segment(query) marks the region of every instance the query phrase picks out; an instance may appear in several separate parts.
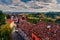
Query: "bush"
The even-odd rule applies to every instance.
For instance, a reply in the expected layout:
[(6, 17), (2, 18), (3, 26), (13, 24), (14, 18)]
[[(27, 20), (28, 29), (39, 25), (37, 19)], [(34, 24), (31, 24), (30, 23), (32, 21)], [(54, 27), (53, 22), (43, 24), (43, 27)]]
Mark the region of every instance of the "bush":
[(0, 40), (2, 40), (3, 37), (3, 40), (11, 40), (11, 35), (10, 37), (12, 30), (9, 26), (9, 24), (4, 24), (6, 25), (2, 25), (0, 29), (0, 33), (1, 31), (0, 36)]

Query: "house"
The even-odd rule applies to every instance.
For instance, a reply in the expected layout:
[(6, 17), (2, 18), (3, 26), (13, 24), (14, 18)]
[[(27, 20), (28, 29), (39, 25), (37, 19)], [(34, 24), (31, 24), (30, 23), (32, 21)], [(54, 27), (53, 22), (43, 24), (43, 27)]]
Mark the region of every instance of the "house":
[(6, 23), (11, 25), (10, 26), (12, 29), (14, 26), (15, 25), (13, 20), (9, 19), (7, 19), (6, 22)]

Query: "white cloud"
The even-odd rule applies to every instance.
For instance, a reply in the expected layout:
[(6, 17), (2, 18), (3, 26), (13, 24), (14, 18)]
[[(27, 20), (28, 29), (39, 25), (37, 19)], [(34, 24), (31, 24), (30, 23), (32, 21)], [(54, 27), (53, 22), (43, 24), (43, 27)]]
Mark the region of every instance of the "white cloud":
[(54, 11), (58, 12), (59, 11), (60, 13), (60, 4), (56, 4), (56, 0), (53, 0), (52, 3), (39, 2), (35, 2), (35, 3), (31, 1), (30, 1), (27, 3), (21, 2), (20, 0), (20, 4), (19, 2), (18, 4), (19, 0), (18, 1), (16, 0), (18, 5), (19, 6), (15, 6), (15, 4), (14, 3), (10, 5), (4, 5), (0, 4), (0, 10), (13, 12), (43, 12)]

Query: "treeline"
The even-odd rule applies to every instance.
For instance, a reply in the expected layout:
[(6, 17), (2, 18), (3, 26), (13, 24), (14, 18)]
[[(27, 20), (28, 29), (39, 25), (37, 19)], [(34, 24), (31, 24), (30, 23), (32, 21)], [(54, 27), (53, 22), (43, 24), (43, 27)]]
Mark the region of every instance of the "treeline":
[(6, 22), (5, 17), (5, 16), (3, 12), (1, 10), (0, 13), (0, 25), (5, 24), (5, 20)]
[[(56, 16), (60, 16), (60, 12), (31, 13), (31, 14), (28, 14), (28, 17), (35, 17), (40, 19), (34, 19), (32, 20), (32, 19), (28, 19), (28, 21), (33, 23), (37, 23), (41, 19), (41, 16), (47, 17), (45, 19), (43, 18), (44, 21), (46, 21), (46, 22), (53, 22), (52, 20), (48, 20), (47, 18), (56, 19), (54, 22), (56, 23), (60, 23), (60, 18), (58, 19), (56, 18)], [(40, 16), (40, 15), (42, 15)]]
[(47, 12), (45, 15), (48, 17), (55, 18), (56, 16), (60, 16), (60, 12)]

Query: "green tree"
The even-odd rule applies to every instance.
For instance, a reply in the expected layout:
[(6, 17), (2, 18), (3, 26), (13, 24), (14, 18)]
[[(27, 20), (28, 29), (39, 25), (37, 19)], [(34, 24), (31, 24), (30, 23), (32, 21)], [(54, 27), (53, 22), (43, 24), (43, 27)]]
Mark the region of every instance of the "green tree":
[(0, 40), (2, 40), (3, 37), (3, 40), (12, 40), (10, 34), (11, 36), (12, 29), (11, 29), (9, 24), (4, 24), (6, 25), (2, 25), (0, 31)]
[(5, 24), (5, 16), (1, 10), (0, 13), (0, 24)]
[(42, 19), (46, 22), (54, 22), (52, 20), (44, 19)]
[(58, 19), (54, 22), (59, 23), (60, 23), (60, 19)]

